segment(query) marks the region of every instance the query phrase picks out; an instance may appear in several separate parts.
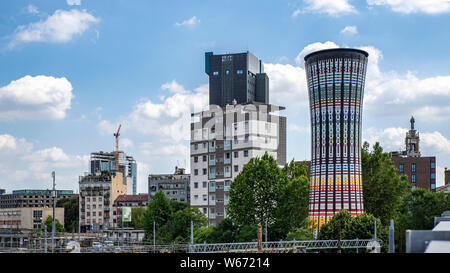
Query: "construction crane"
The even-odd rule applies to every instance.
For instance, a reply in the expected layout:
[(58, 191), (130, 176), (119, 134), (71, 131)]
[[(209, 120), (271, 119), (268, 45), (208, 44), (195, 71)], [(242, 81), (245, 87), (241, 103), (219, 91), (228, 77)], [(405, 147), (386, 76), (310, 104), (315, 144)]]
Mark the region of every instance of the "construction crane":
[(118, 171), (119, 171), (119, 137), (120, 135), (121, 123), (117, 131), (114, 135), (116, 140), (116, 146), (115, 163), (115, 170)]

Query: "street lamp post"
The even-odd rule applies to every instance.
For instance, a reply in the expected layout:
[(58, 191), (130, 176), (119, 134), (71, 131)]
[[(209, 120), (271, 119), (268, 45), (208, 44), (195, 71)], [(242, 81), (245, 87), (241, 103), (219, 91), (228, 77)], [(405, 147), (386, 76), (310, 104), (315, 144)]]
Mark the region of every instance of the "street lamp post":
[(54, 249), (55, 243), (54, 245), (55, 229), (55, 214), (56, 200), (56, 196), (55, 185), (56, 187), (55, 180), (55, 171), (52, 172), (53, 184), (53, 215), (52, 232), (52, 253), (54, 253)]

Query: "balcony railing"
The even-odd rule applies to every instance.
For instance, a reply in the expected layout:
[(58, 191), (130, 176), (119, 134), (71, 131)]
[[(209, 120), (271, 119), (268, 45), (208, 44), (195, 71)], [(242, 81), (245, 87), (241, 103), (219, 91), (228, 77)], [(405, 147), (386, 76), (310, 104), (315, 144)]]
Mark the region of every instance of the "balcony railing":
[(231, 158), (225, 158), (224, 160), (224, 164), (231, 164)]
[(216, 219), (216, 217), (215, 213), (210, 213), (209, 215), (209, 219)]
[(214, 200), (209, 200), (209, 205), (213, 206), (216, 205), (216, 201)]
[(209, 188), (209, 192), (215, 192), (216, 190), (215, 186), (210, 186)]

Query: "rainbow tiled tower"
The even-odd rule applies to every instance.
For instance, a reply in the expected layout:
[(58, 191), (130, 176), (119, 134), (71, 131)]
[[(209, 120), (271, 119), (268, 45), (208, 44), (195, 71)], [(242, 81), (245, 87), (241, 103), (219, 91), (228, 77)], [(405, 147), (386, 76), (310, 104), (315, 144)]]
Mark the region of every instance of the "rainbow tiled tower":
[(305, 69), (307, 76), (311, 116), (311, 134), (312, 146), (309, 212), (309, 219), (315, 224), (317, 229), (330, 220), (335, 214), (344, 209), (350, 212), (352, 216), (363, 214), (363, 201), (361, 166), (361, 129), (362, 113), (365, 79), (369, 53), (356, 49), (345, 49), (341, 48), (317, 51), (305, 56)]

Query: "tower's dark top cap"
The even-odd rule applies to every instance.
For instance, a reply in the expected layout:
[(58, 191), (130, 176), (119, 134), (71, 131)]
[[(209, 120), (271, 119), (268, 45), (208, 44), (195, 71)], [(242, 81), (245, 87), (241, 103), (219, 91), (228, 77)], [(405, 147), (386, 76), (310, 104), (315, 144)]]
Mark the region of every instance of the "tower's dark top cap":
[(332, 49), (328, 49), (316, 51), (309, 54), (304, 57), (305, 63), (309, 58), (320, 55), (324, 57), (340, 56), (340, 55), (344, 56), (348, 54), (352, 55), (353, 54), (362, 54), (366, 57), (370, 56), (367, 52), (359, 49), (347, 48), (334, 48)]

